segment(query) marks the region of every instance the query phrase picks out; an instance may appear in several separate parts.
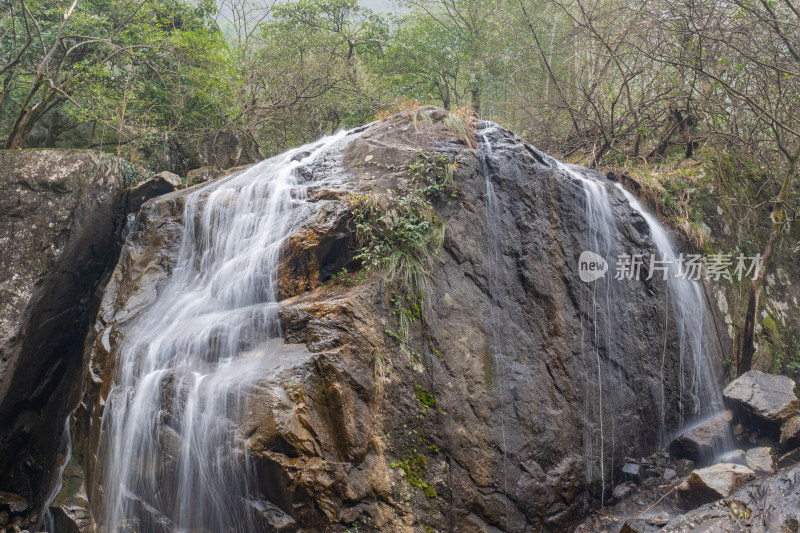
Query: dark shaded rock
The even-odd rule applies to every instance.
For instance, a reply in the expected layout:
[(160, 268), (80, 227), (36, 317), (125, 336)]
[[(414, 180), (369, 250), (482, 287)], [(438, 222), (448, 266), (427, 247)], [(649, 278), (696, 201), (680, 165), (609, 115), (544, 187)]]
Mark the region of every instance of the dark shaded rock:
[(12, 514), (20, 514), (27, 510), (32, 506), (30, 504), (26, 499), (19, 495), (7, 492), (0, 492), (0, 508), (4, 509)]
[(768, 434), (777, 434), (782, 424), (792, 417), (798, 414), (800, 403), (794, 393), (795, 383), (790, 378), (778, 375), (766, 374), (755, 369), (744, 374), (729, 384), (724, 390), (723, 394), (726, 400), (736, 409), (737, 413), (757, 424)]
[(619, 533), (654, 533), (658, 532), (663, 524), (659, 521), (640, 519), (627, 519), (619, 530)]
[(628, 497), (634, 490), (635, 485), (628, 483), (622, 483), (615, 486), (612, 492), (612, 495), (615, 501), (621, 501)]
[(119, 232), (124, 218), (125, 168), (119, 158), (92, 151), (21, 150), (0, 152), (0, 321), (0, 489), (19, 493), (35, 507), (41, 504), (46, 492), (68, 410), (78, 398), (70, 397), (73, 379), (80, 366), (85, 334), (97, 305), (96, 290), (106, 269), (116, 256)]
[(800, 448), (796, 448), (780, 456), (777, 460), (777, 468), (781, 469), (784, 468), (791, 467), (799, 463), (800, 463)]
[(293, 519), (278, 507), (268, 501), (260, 500), (253, 500), (248, 503), (257, 515), (267, 522), (270, 527), (277, 531), (295, 530), (297, 525)]
[(747, 450), (746, 457), (746, 466), (752, 470), (758, 475), (768, 475), (774, 473), (775, 469), (775, 463), (771, 448), (767, 447), (758, 447)]
[(679, 498), (687, 505), (696, 506), (726, 497), (735, 490), (751, 480), (755, 479), (756, 475), (753, 471), (742, 465), (730, 463), (721, 463), (693, 471), (684, 483), (678, 487)]
[(690, 459), (701, 464), (707, 464), (712, 460), (716, 453), (720, 451), (724, 445), (732, 439), (731, 426), (733, 419), (733, 413), (730, 409), (719, 414), (687, 431), (671, 442), (668, 448), (673, 455), (680, 458)]
[(174, 191), (180, 187), (181, 183), (180, 177), (167, 171), (164, 171), (150, 178), (139, 184), (128, 192), (127, 201), (127, 208), (128, 212), (137, 212), (144, 203), (148, 200)]
[(800, 446), (800, 416), (795, 415), (784, 422), (780, 430), (779, 444), (781, 448), (785, 450), (799, 446)]
[(675, 464), (676, 468), (676, 472), (679, 477), (686, 477), (695, 469), (695, 465), (694, 461), (686, 459), (678, 459)]

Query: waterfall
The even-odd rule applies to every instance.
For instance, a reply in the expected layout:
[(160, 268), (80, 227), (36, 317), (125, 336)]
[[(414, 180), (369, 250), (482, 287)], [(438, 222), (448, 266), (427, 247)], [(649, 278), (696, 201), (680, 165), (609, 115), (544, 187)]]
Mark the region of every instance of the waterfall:
[(42, 520), (44, 530), (50, 533), (57, 533), (55, 529), (54, 518), (50, 509), (51, 504), (55, 501), (63, 485), (63, 475), (67, 465), (72, 457), (72, 443), (70, 427), (71, 416), (67, 416), (62, 434), (59, 453), (64, 454), (55, 475), (54, 481), (48, 492), (43, 505), (43, 515)]
[[(486, 196), (487, 254), (487, 283), (491, 302), (490, 313), (491, 344), (490, 349), (495, 365), (501, 424), (501, 437), (503, 464), (503, 494), (508, 495), (507, 480), (505, 419), (503, 390), (503, 352), (499, 296), (500, 292), (500, 281), (497, 275), (497, 270), (501, 265), (501, 255), (500, 244), (502, 240), (497, 198), (492, 180), (488, 162), (492, 154), (492, 146), (487, 134), (489, 130), (483, 130), (481, 137), (483, 142), (479, 153), (485, 182)], [(509, 515), (509, 503), (506, 498), (505, 502), (506, 518), (506, 529), (508, 529)]]
[[(641, 214), (647, 223), (660, 260), (666, 260), (666, 280), (670, 301), (666, 308), (671, 311), (679, 336), (679, 344), (681, 392), (687, 392), (692, 399), (692, 412), (686, 412), (681, 398), (679, 407), (680, 423), (682, 429), (688, 424), (712, 416), (722, 410), (723, 404), (718, 377), (714, 371), (713, 358), (708, 354), (718, 354), (716, 346), (709, 339), (713, 338), (708, 332), (713, 328), (712, 319), (706, 314), (706, 306), (700, 282), (683, 275), (680, 261), (682, 254), (677, 254), (672, 245), (666, 229), (655, 216), (645, 210), (639, 201), (620, 184), (616, 184), (634, 210)], [(684, 381), (685, 370), (691, 374), (688, 386)], [(662, 409), (662, 437), (666, 437)]]
[[(600, 333), (599, 328), (603, 326), (606, 343), (606, 362), (613, 360), (613, 345), (609, 342), (616, 327), (616, 319), (620, 314), (619, 302), (626, 296), (621, 292), (627, 289), (612, 278), (618, 254), (618, 231), (607, 189), (602, 184), (573, 170), (563, 163), (552, 160), (555, 168), (568, 178), (578, 182), (583, 189), (586, 205), (586, 242), (588, 250), (601, 256), (608, 262), (610, 273), (592, 283), (592, 318), (587, 320), (581, 315), (581, 344), (583, 348), (585, 365), (587, 355), (592, 357), (596, 367), (593, 372), (586, 368), (586, 392), (584, 396), (584, 407), (587, 424), (586, 429), (587, 485), (592, 479), (592, 458), (597, 452), (597, 462), (600, 472), (601, 488), (601, 502), (605, 502), (605, 491), (606, 479), (610, 482), (614, 467), (615, 445), (615, 426), (616, 422), (613, 391), (603, 390), (604, 368), (608, 385), (614, 382), (611, 375), (612, 370), (602, 362)], [(611, 451), (607, 455), (605, 417), (611, 422)], [(590, 388), (593, 384), (596, 388), (596, 416), (590, 416), (595, 407)], [(597, 435), (593, 435), (592, 418), (598, 422)], [(607, 475), (605, 466), (607, 456), (611, 467)], [(599, 451), (595, 452), (593, 446), (595, 441), (599, 441)]]
[(307, 184), (301, 183), (297, 170), (339, 143), (347, 133), (343, 132), (260, 163), (244, 171), (208, 185), (186, 195), (179, 252), (170, 277), (158, 287), (158, 300), (134, 319), (121, 340), (114, 381), (103, 414), (100, 450), (103, 495), (101, 525), (102, 531), (203, 531), (252, 533), (266, 529), (257, 512), (255, 474), (240, 428), (248, 411), (249, 394), (258, 378), (278, 364), (276, 347), (281, 343), (276, 300), (277, 269), (283, 240), (305, 220), (314, 203), (306, 201)]
[[(711, 340), (712, 323), (707, 315), (702, 290), (698, 282), (681, 276), (680, 266), (675, 260), (681, 257), (675, 252), (666, 229), (652, 214), (648, 213), (630, 193), (616, 184), (633, 209), (643, 216), (648, 225), (659, 259), (665, 261), (666, 271), (664, 342), (661, 358), (661, 415), (659, 435), (660, 445), (665, 446), (676, 432), (686, 430), (688, 426), (709, 418), (721, 410), (723, 405), (719, 381), (714, 371), (714, 354), (718, 354)], [(587, 367), (587, 387), (585, 396), (587, 428), (587, 483), (591, 481), (591, 457), (597, 455), (602, 483), (601, 502), (605, 500), (605, 482), (610, 481), (614, 468), (615, 446), (614, 432), (616, 423), (614, 390), (604, 390), (604, 383), (608, 385), (621, 381), (620, 376), (614, 376), (612, 368), (606, 366), (604, 378), (598, 327), (605, 327), (607, 362), (613, 360), (613, 344), (608, 339), (612, 339), (622, 307), (621, 301), (628, 296), (625, 282), (614, 279), (616, 260), (619, 256), (618, 232), (608, 191), (604, 182), (582, 174), (555, 160), (549, 160), (562, 174), (579, 183), (583, 189), (586, 202), (587, 245), (589, 250), (598, 254), (608, 262), (608, 274), (592, 283), (592, 308), (594, 314), (586, 324), (581, 316), (581, 331), (585, 363), (588, 355), (594, 359), (596, 406), (590, 403), (592, 398), (590, 372)], [(679, 415), (678, 428), (666, 428), (665, 417), (667, 402), (664, 390), (664, 368), (667, 355), (667, 339), (671, 320), (678, 337), (678, 371), (679, 389), (677, 410)], [(599, 453), (592, 449), (594, 441), (590, 420), (598, 424)], [(691, 411), (683, 402), (684, 395), (691, 398)], [(610, 433), (611, 450), (607, 450), (607, 433)], [(606, 416), (611, 425), (610, 432), (605, 426)], [(610, 463), (609, 473), (605, 468), (606, 457)]]

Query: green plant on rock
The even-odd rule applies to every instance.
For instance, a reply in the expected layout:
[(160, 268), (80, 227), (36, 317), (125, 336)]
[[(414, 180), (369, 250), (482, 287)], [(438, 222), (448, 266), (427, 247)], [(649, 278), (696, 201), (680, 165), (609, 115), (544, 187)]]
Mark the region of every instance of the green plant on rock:
[(433, 394), (429, 390), (424, 387), (415, 384), (416, 400), (421, 409), (425, 412), (429, 409), (438, 407), (438, 401)]
[(423, 491), (426, 498), (431, 499), (436, 498), (437, 494), (435, 487), (423, 480), (427, 473), (428, 462), (427, 457), (419, 453), (414, 449), (409, 453), (407, 457), (400, 461), (390, 463), (391, 469), (401, 469), (403, 472), (403, 477), (411, 486)]
[(365, 272), (380, 272), (390, 287), (393, 311), (399, 323), (397, 333), (387, 329), (387, 334), (398, 340), (403, 350), (411, 356), (413, 351), (408, 344), (409, 331), (412, 323), (424, 320), (424, 306), (426, 283), (432, 257), (438, 254), (444, 237), (445, 225), (436, 215), (434, 205), (452, 195), (450, 191), (457, 163), (442, 155), (422, 153), (417, 161), (403, 167), (385, 167), (391, 170), (400, 170), (408, 176), (408, 188), (396, 196), (389, 193), (379, 198), (368, 196), (353, 197), (351, 211), (360, 248), (354, 258), (361, 263)]

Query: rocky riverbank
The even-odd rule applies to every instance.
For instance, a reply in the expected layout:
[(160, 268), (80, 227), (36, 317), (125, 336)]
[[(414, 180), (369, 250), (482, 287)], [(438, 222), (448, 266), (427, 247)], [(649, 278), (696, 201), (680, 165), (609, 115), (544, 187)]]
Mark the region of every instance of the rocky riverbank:
[(622, 470), (623, 482), (615, 488), (611, 505), (596, 512), (575, 531), (581, 532), (600, 531), (630, 533), (722, 531), (783, 532), (797, 531), (800, 524), (800, 450), (797, 438), (798, 404), (794, 382), (788, 378), (751, 371), (730, 383), (723, 393), (729, 409), (681, 435), (670, 444), (669, 449), (639, 460), (630, 459)]

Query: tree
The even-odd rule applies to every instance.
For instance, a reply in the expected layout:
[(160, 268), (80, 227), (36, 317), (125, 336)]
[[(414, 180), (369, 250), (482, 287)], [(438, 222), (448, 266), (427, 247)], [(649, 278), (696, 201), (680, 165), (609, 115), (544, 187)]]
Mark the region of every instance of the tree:
[(73, 120), (72, 128), (79, 124), (90, 122), (112, 131), (116, 145), (138, 135), (152, 125), (174, 129), (204, 123), (197, 118), (208, 111), (203, 106), (203, 92), (223, 87), (227, 81), (224, 71), (225, 45), (210, 17), (214, 7), (208, 0), (197, 4), (174, 0), (74, 0), (70, 1), (17, 0), (16, 7), (1, 23), (7, 39), (2, 40), (3, 56), (12, 58), (4, 84), (4, 93), (0, 105), (4, 116), (8, 118), (6, 148), (22, 147), (33, 130), (47, 115), (51, 117), (47, 138), (51, 143), (58, 136), (60, 120), (66, 117)]

